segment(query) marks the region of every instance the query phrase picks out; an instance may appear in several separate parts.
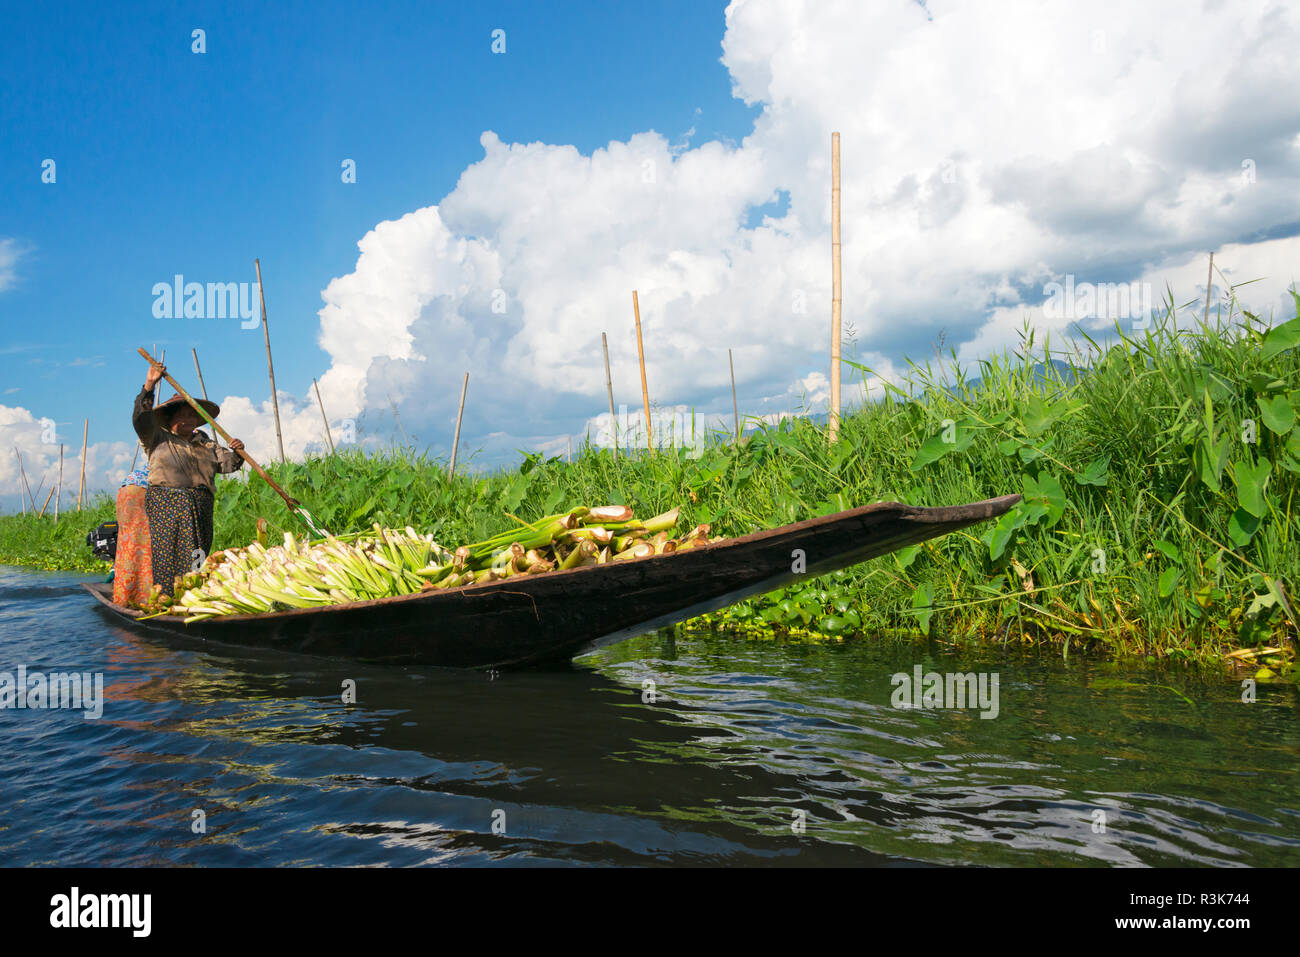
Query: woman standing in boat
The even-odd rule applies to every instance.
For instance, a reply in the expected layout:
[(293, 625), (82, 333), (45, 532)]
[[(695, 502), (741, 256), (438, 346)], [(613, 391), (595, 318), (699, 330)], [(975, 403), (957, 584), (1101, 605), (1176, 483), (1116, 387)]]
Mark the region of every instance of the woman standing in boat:
[[(166, 372), (164, 367), (154, 363), (146, 377), (144, 387), (135, 399), (132, 424), (148, 455), (148, 486), (144, 502), (149, 524), (153, 583), (161, 586), (165, 595), (173, 594), (175, 576), (190, 572), (210, 554), (213, 538), (214, 474), (237, 472), (244, 462), (237, 452), (244, 447), (241, 441), (233, 438), (230, 449), (219, 447), (213, 439), (197, 429), (202, 419), (179, 394), (154, 408), (154, 387)], [(219, 412), (219, 405), (207, 400), (198, 401), (214, 420)]]

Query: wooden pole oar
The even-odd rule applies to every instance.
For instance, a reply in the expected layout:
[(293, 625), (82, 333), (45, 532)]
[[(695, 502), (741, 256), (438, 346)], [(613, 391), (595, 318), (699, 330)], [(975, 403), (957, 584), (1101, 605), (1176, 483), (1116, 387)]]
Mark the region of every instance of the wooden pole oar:
[[(322, 537), (329, 537), (329, 533), (319, 528), (305, 508), (299, 502), (288, 495), (244, 449), (237, 449), (238, 454), (281, 496), (292, 511), (299, 515), (312, 531)], [(227, 443), (231, 443), (233, 439), (221, 426), (217, 424), (195, 399), (168, 374), (164, 372), (163, 377)], [(141, 347), (138, 352), (150, 363), (151, 367), (160, 365)]]

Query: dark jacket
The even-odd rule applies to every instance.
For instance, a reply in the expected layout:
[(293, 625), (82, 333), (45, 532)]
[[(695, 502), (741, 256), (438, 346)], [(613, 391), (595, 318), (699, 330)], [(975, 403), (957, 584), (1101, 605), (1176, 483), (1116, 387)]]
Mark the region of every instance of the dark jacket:
[(143, 388), (135, 399), (132, 422), (148, 456), (149, 479), (150, 485), (177, 488), (204, 487), (215, 494), (214, 481), (215, 474), (237, 472), (244, 462), (237, 452), (220, 446), (205, 433), (195, 430), (188, 439), (163, 429), (156, 424), (153, 412), (153, 390)]

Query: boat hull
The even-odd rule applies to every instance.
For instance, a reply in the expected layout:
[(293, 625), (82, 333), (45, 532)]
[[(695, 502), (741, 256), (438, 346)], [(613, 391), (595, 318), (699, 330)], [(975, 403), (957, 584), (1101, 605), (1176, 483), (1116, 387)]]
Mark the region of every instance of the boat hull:
[(465, 668), (511, 668), (567, 659), (614, 642), (692, 617), (805, 578), (825, 574), (1002, 515), (1021, 499), (1013, 495), (960, 506), (925, 508), (884, 502), (664, 555), (349, 604), (254, 615), (223, 616), (186, 625), (179, 615), (140, 619), (140, 613), (111, 602), (111, 585), (85, 586), (109, 611), (138, 629), (224, 643), (378, 663), (429, 665)]

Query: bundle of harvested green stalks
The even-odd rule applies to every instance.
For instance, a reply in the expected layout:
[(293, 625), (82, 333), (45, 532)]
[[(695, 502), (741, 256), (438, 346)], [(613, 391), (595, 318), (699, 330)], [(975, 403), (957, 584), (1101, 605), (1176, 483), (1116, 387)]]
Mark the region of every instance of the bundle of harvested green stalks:
[(283, 545), (268, 549), (260, 543), (212, 554), (203, 570), (178, 577), (170, 609), (188, 614), (186, 622), (233, 614), (251, 614), (345, 603), (466, 585), (593, 564), (637, 559), (709, 543), (709, 526), (701, 524), (679, 539), (670, 538), (679, 508), (640, 522), (628, 506), (579, 507), (526, 524), (490, 539), (451, 550), (409, 527), (403, 530), (385, 529), (376, 524), (373, 532), (302, 543), (286, 532)]

